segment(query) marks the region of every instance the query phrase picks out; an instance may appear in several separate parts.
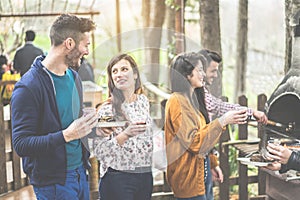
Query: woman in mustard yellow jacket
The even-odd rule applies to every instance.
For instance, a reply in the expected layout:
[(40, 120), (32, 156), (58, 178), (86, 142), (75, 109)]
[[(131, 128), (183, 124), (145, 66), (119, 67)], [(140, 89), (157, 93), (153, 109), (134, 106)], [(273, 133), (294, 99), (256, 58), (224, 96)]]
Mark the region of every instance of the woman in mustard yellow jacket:
[(203, 79), (205, 75), (201, 60), (201, 55), (196, 53), (190, 52), (181, 54), (175, 57), (172, 62), (170, 72), (172, 94), (167, 102), (165, 110), (165, 129), (166, 149), (168, 165), (167, 168), (167, 180), (176, 198), (181, 199), (206, 200), (205, 193), (205, 173), (204, 158), (209, 151), (217, 142), (221, 134), (224, 130), (227, 124), (241, 124), (246, 123), (247, 117), (246, 110), (229, 111), (221, 117), (214, 120), (207, 125), (203, 115), (200, 111), (197, 99), (194, 93), (195, 88), (203, 87), (204, 82)]

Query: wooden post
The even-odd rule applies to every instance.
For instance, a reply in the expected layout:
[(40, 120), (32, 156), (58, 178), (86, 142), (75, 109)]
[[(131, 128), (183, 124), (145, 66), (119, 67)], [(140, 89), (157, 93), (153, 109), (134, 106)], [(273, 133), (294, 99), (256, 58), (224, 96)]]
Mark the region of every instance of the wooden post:
[[(248, 137), (248, 133), (247, 124), (241, 124), (243, 125), (238, 125), (239, 132), (238, 139), (242, 140), (246, 140)], [(238, 102), (241, 106), (246, 106), (246, 108), (248, 104), (247, 100), (247, 97), (245, 95), (241, 95), (240, 97), (239, 95)]]
[(224, 178), (224, 179), (223, 183), (220, 183), (220, 194), (219, 194), (220, 199), (225, 200), (229, 200), (229, 196), (230, 178), (230, 174), (229, 157), (229, 145), (228, 145), (221, 146), (222, 150), (218, 152), (221, 154), (220, 155), (219, 159), (220, 163), (220, 166), (222, 166), (222, 170)]
[(91, 199), (98, 199), (98, 193), (99, 175), (99, 163), (96, 157), (91, 157), (89, 160), (91, 164), (91, 168), (89, 170), (89, 181), (90, 191)]
[[(223, 200), (229, 200), (229, 191), (230, 183), (229, 179), (230, 174), (229, 159), (229, 146), (227, 145), (223, 147), (223, 142), (226, 142), (230, 140), (230, 136), (229, 131), (227, 126), (227, 129), (222, 134), (220, 138), (219, 144), (219, 148), (218, 150), (220, 155), (219, 156), (220, 167), (221, 167), (223, 173), (224, 179), (223, 183), (220, 183), (219, 186), (219, 198)], [(226, 102), (228, 102), (228, 98), (226, 97), (222, 97), (222, 100)]]
[[(259, 167), (258, 172), (258, 193), (259, 195), (266, 194), (266, 172), (260, 169)], [(267, 98), (265, 94), (260, 94), (257, 99), (257, 110), (262, 111), (264, 111)], [(258, 138), (260, 138), (259, 149), (262, 147), (262, 142), (263, 138), (265, 135), (265, 131), (263, 128), (261, 123), (259, 123), (257, 128), (258, 130)]]
[(8, 191), (7, 177), (6, 164), (6, 154), (5, 147), (6, 149), (5, 141), (4, 118), (3, 109), (3, 105), (1, 101), (0, 103), (0, 194), (5, 193)]
[[(22, 181), (21, 172), (21, 168), (20, 163), (21, 165), (21, 160), (20, 158), (15, 151), (13, 147), (12, 140), (12, 135), (11, 118), (11, 111), (10, 109), (10, 114), (9, 129), (8, 131), (11, 137), (11, 143), (12, 159), (13, 177), (13, 189), (16, 190), (20, 189), (22, 186), (21, 179)], [(25, 185), (29, 184), (26, 181)]]
[[(239, 186), (239, 199), (248, 199), (248, 175), (247, 170), (248, 172), (248, 166), (246, 165), (239, 164), (239, 168), (238, 166), (239, 172), (239, 176), (238, 180)], [(246, 140), (248, 137), (248, 131), (247, 124), (243, 124), (238, 126), (238, 138), (241, 140)], [(243, 95), (238, 98), (238, 101), (241, 106), (247, 106), (247, 98)], [(239, 157), (242, 156), (239, 151)]]

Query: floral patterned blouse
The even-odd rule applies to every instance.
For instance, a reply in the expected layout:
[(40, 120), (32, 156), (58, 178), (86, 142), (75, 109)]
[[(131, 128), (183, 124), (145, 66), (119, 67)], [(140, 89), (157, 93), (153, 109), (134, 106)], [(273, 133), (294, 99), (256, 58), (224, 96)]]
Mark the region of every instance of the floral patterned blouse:
[[(124, 102), (121, 107), (122, 110), (127, 120), (131, 122), (136, 122), (145, 121), (148, 126), (147, 130), (143, 133), (130, 138), (121, 146), (118, 143), (115, 137), (122, 132), (123, 128), (117, 128), (117, 132), (116, 130), (111, 137), (96, 137), (94, 140), (94, 154), (100, 162), (100, 177), (104, 176), (108, 168), (109, 167), (116, 170), (135, 170), (136, 167), (151, 167), (152, 163), (153, 144), (152, 135), (151, 125), (152, 121), (150, 116), (149, 107), (149, 100), (145, 95), (141, 94), (142, 95), (137, 95), (137, 100), (133, 102), (129, 103)], [(101, 106), (98, 112), (99, 118), (102, 116), (112, 116), (112, 104), (105, 104)]]

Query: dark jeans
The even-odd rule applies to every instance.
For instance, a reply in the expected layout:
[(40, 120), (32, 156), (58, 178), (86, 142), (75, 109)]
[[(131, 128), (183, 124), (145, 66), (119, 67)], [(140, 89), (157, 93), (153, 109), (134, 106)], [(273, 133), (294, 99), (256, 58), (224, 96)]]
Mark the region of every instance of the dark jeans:
[(100, 200), (150, 200), (151, 198), (153, 186), (153, 181), (152, 172), (143, 172), (139, 173), (127, 172), (120, 171), (109, 168), (108, 172), (104, 176), (104, 177), (100, 179), (99, 188), (99, 194)]
[(201, 195), (203, 196), (199, 196), (188, 198), (176, 198), (176, 200), (206, 200), (206, 199), (205, 195)]
[(208, 155), (205, 160), (205, 161), (207, 165), (207, 176), (205, 182), (206, 198), (206, 200), (212, 200), (214, 199), (213, 192), (213, 183), (211, 171), (210, 166), (210, 160)]
[(88, 178), (86, 172), (86, 171), (82, 166), (78, 168), (73, 170), (68, 170), (66, 176), (66, 180), (65, 185), (56, 184), (45, 186), (40, 187), (36, 186), (33, 186), (33, 187), (37, 200), (52, 200), (56, 199), (61, 200), (88, 200), (89, 198), (89, 187)]

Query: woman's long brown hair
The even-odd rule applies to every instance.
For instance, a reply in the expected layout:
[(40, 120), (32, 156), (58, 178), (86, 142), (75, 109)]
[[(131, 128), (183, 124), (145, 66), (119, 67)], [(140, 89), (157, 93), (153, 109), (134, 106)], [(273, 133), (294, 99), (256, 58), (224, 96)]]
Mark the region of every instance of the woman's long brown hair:
[(134, 94), (139, 94), (143, 93), (143, 91), (141, 83), (140, 76), (137, 64), (133, 58), (130, 55), (122, 53), (124, 54), (119, 54), (113, 57), (109, 62), (108, 67), (107, 65), (108, 82), (109, 96), (112, 103), (114, 118), (119, 120), (120, 119), (124, 119), (124, 116), (121, 110), (121, 106), (122, 104), (125, 100), (125, 98), (121, 90), (117, 89), (114, 84), (112, 77), (112, 67), (117, 63), (123, 59), (128, 61), (130, 64), (132, 68), (134, 73), (137, 74), (137, 78), (135, 84), (135, 89)]

